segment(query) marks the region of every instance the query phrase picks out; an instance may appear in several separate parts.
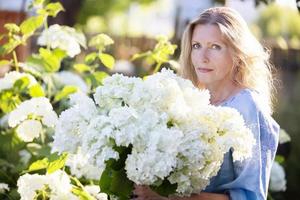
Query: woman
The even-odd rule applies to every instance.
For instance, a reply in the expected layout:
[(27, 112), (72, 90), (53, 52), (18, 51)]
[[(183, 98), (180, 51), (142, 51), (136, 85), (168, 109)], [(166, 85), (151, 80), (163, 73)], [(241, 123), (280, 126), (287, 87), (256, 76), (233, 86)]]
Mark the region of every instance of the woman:
[[(251, 128), (256, 140), (256, 145), (253, 149), (253, 157), (243, 162), (232, 162), (232, 152), (227, 153), (218, 175), (212, 178), (210, 184), (202, 193), (183, 198), (168, 198), (170, 199), (224, 200), (261, 200), (266, 199), (271, 167), (274, 159), (278, 144), (279, 125), (271, 118), (272, 106), (271, 96), (273, 87), (271, 71), (271, 66), (268, 61), (269, 57), (261, 45), (250, 32), (246, 23), (238, 13), (232, 9), (225, 7), (217, 7), (206, 10), (195, 20), (188, 25), (184, 33), (182, 41), (181, 58), (182, 76), (191, 80), (194, 84), (200, 88), (205, 88), (209, 90), (211, 95), (211, 104), (218, 106), (228, 106), (237, 109), (243, 116), (248, 127)], [(134, 192), (138, 199), (169, 199), (160, 196), (153, 192), (148, 187), (138, 186)]]

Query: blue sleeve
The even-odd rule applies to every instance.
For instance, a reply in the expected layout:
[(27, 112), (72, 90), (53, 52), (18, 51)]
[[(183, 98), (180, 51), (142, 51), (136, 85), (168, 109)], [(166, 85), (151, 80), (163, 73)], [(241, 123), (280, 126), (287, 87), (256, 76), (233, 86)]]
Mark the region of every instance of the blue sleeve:
[(268, 113), (264, 113), (251, 94), (247, 94), (232, 102), (227, 106), (237, 109), (243, 116), (246, 124), (252, 131), (256, 140), (256, 144), (253, 148), (253, 153), (252, 157), (242, 162), (237, 161), (233, 163), (234, 179), (232, 182), (222, 185), (222, 187), (230, 197), (231, 200), (265, 200), (267, 196), (271, 167), (274, 160), (278, 144), (279, 126)]

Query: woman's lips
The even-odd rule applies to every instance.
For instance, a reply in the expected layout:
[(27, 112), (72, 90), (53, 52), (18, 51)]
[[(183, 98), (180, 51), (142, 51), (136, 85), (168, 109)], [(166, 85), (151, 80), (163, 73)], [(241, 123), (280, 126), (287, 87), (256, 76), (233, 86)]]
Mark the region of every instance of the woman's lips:
[(207, 73), (213, 71), (213, 69), (205, 68), (197, 68), (197, 72), (198, 71), (202, 73)]

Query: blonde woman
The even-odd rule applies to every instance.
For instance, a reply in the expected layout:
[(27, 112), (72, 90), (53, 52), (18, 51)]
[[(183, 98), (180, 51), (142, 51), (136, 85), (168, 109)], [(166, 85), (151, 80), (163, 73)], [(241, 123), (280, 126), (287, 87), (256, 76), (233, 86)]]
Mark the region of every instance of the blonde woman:
[[(271, 72), (271, 66), (268, 61), (269, 55), (249, 30), (246, 23), (238, 13), (232, 9), (225, 7), (217, 7), (206, 10), (196, 19), (187, 26), (182, 39), (181, 51), (181, 55), (180, 59), (182, 68), (181, 72), (182, 76), (191, 80), (198, 88), (205, 88), (209, 90), (211, 95), (211, 104), (219, 106), (226, 106), (235, 108), (242, 114), (248, 127), (251, 128), (256, 140), (256, 145), (253, 149), (253, 157), (243, 162), (232, 162), (232, 152), (227, 153), (218, 175), (212, 178), (210, 184), (204, 191), (199, 194), (195, 194), (190, 197), (172, 199), (217, 200), (263, 200), (267, 198), (268, 187), (271, 167), (274, 159), (278, 144), (279, 125), (271, 118), (272, 108), (272, 95), (273, 84)], [(153, 199), (151, 200), (168, 199), (158, 195), (146, 187), (138, 186), (135, 190), (136, 199)]]

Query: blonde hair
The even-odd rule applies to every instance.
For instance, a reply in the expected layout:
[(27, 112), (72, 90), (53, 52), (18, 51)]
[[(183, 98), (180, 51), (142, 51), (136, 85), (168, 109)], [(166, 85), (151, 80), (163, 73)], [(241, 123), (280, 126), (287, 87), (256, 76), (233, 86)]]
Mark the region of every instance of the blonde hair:
[(191, 41), (193, 32), (196, 25), (200, 24), (202, 25), (209, 24), (218, 26), (227, 44), (232, 50), (233, 67), (232, 80), (239, 86), (252, 89), (258, 91), (269, 106), (269, 111), (272, 112), (272, 100), (273, 98), (272, 93), (274, 89), (272, 74), (272, 66), (269, 62), (269, 52), (263, 48), (263, 47), (250, 31), (246, 23), (240, 15), (233, 9), (226, 7), (215, 7), (206, 10), (197, 18), (193, 21), (189, 23), (183, 34), (181, 45), (180, 63), (181, 67), (179, 72), (183, 77), (191, 80), (195, 86), (202, 87), (199, 84), (191, 59)]

